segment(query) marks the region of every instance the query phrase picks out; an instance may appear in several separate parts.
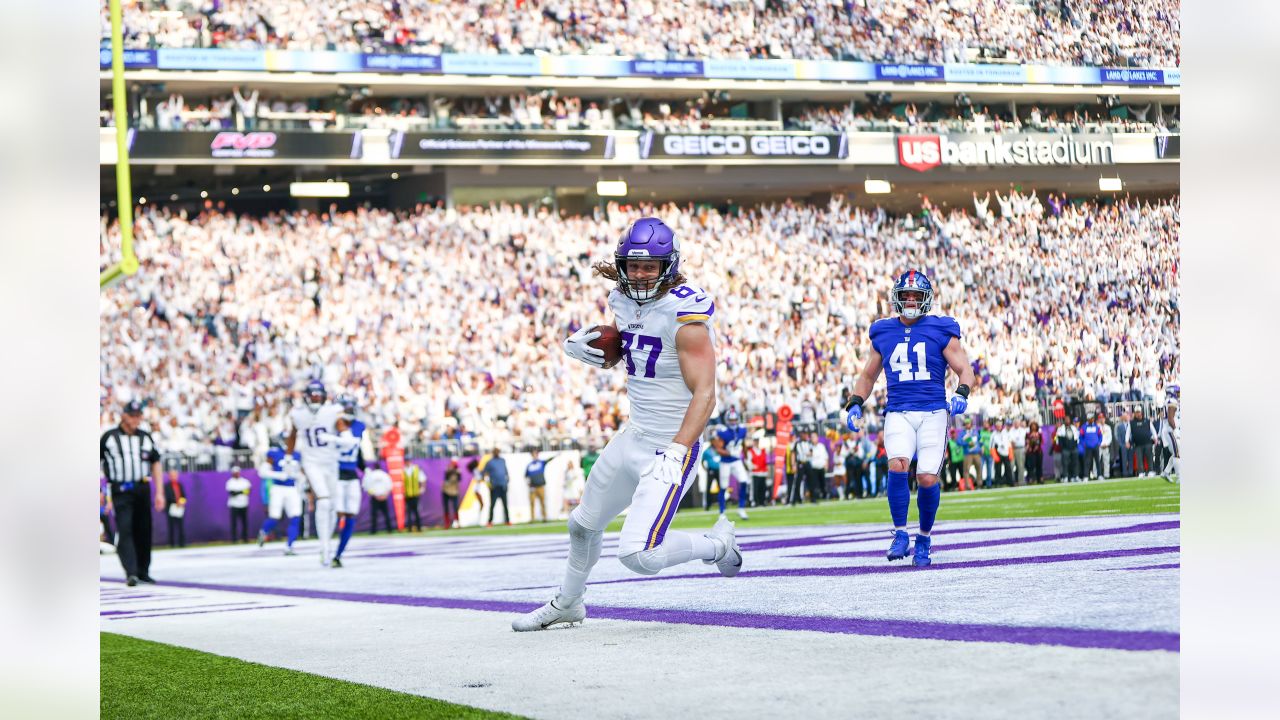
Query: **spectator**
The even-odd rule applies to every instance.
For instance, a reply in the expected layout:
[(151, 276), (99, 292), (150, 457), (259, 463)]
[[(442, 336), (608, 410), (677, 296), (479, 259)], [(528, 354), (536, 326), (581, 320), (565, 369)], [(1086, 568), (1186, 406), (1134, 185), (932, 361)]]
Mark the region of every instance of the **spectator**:
[(1112, 470), (1113, 430), (1104, 413), (1100, 412), (1097, 415), (1097, 420), (1101, 433), (1100, 456), (1100, 476), (1103, 478), (1110, 478)]
[(752, 481), (752, 506), (760, 507), (772, 504), (772, 493), (770, 479), (773, 470), (769, 452), (762, 447), (761, 437), (753, 438), (749, 437), (747, 441), (746, 456), (746, 462)]
[(863, 490), (862, 497), (869, 498), (877, 498), (879, 494), (876, 453), (877, 449), (876, 443), (871, 440), (869, 433), (864, 430), (859, 432), (861, 436), (857, 446), (857, 451), (862, 467), (862, 476)]
[(1100, 475), (1106, 476), (1102, 469), (1101, 452), (1102, 438), (1102, 429), (1101, 424), (1092, 418), (1088, 418), (1080, 427), (1080, 443), (1084, 451), (1084, 465), (1080, 475), (1087, 481), (1095, 479)]
[(852, 497), (852, 492), (848, 487), (848, 480), (847, 459), (851, 452), (848, 446), (848, 438), (841, 435), (833, 443), (830, 462), (832, 479), (831, 483), (834, 488), (837, 499), (844, 500), (847, 496)]
[(703, 502), (704, 511), (708, 510), (712, 502), (718, 503), (720, 517), (725, 517), (727, 489), (721, 482), (721, 456), (715, 447), (708, 445), (702, 454), (701, 463), (706, 473), (707, 490)]
[(501, 502), (503, 506), (504, 525), (511, 525), (507, 497), (509, 476), (505, 458), (501, 457), (500, 450), (495, 447), (491, 452), (489, 460), (485, 464), (482, 472), (489, 485), (491, 504), (490, 502), (488, 526), (492, 526), (497, 503)]
[(540, 506), (542, 515), (542, 522), (547, 522), (546, 499), (546, 461), (540, 459), (538, 450), (532, 450), (530, 462), (526, 467), (526, 479), (528, 486), (530, 513), (530, 523), (535, 521), (535, 499)]
[(392, 477), (375, 462), (366, 468), (362, 480), (362, 488), (370, 496), (371, 518), (370, 534), (378, 534), (378, 518), (381, 514), (387, 532), (394, 532), (389, 510), (389, 500), (393, 487)]
[(1130, 424), (1132, 435), (1133, 457), (1133, 468), (1135, 476), (1148, 477), (1156, 475), (1153, 456), (1153, 449), (1155, 432), (1150, 420), (1145, 418), (1142, 407), (1138, 406), (1134, 411), (1134, 415)]
[(171, 469), (164, 487), (165, 508), (168, 521), (168, 546), (173, 547), (185, 547), (185, 514), (187, 498), (177, 470)]
[(1043, 440), (1038, 422), (1032, 421), (1025, 437), (1027, 483), (1041, 484), (1043, 480), (1043, 451), (1042, 444)]
[(460, 490), (461, 476), (457, 460), (450, 460), (449, 464), (444, 473), (442, 488), (443, 529), (452, 529), (458, 523), (459, 494)]
[(248, 511), (251, 486), (248, 480), (241, 475), (241, 470), (237, 464), (231, 467), (231, 474), (225, 485), (228, 498), (227, 503), (230, 514), (232, 543), (237, 542), (237, 525), (239, 528), (239, 542), (248, 543)]
[(1135, 475), (1134, 470), (1131, 416), (1128, 410), (1122, 412), (1121, 418), (1116, 424), (1114, 433), (1116, 446), (1121, 462), (1121, 477), (1131, 477)]
[(1059, 449), (1061, 458), (1057, 474), (1059, 482), (1077, 482), (1080, 478), (1079, 431), (1074, 421), (1068, 417), (1059, 425), (1055, 435), (1056, 444)]
[(424, 477), (421, 467), (412, 462), (406, 462), (403, 472), (403, 478), (406, 513), (406, 528), (411, 527), (420, 532), (423, 528), (419, 506), (424, 484)]
[(964, 446), (960, 443), (957, 429), (953, 427), (948, 430), (947, 439), (947, 451), (948, 465), (947, 482), (954, 490), (963, 491), (969, 488), (965, 477), (962, 472), (962, 468), (964, 457)]
[(972, 418), (966, 417), (964, 421), (965, 425), (965, 430), (962, 436), (965, 453), (963, 468), (963, 475), (968, 478), (971, 486), (983, 486), (982, 468), (983, 460), (983, 446), (981, 424), (981, 420), (975, 425)]
[(1027, 431), (1023, 418), (1019, 417), (1014, 419), (1009, 430), (1009, 441), (1012, 447), (1014, 485), (1021, 486), (1025, 484), (1026, 451)]
[(995, 466), (995, 476), (999, 484), (1013, 486), (1013, 463), (1012, 430), (1008, 420), (1000, 419), (996, 421), (996, 431), (992, 433), (993, 452), (993, 458)]

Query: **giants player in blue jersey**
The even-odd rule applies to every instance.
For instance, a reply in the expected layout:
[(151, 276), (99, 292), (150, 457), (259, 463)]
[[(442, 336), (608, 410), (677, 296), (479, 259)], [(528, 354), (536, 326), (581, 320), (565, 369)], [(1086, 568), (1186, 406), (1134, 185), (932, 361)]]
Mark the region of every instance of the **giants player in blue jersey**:
[(724, 494), (732, 487), (738, 492), (738, 517), (743, 520), (749, 519), (745, 509), (747, 491), (749, 480), (743, 460), (743, 446), (747, 433), (747, 428), (740, 423), (740, 418), (737, 410), (731, 407), (724, 414), (724, 425), (716, 429), (712, 440), (715, 451), (720, 455), (719, 483), (721, 490), (721, 515), (724, 515)]
[(341, 528), (337, 550), (331, 562), (331, 568), (342, 568), (341, 558), (354, 532), (361, 501), (360, 473), (364, 470), (364, 462), (360, 444), (366, 427), (364, 422), (356, 418), (356, 400), (349, 395), (344, 395), (338, 399), (343, 412), (342, 418), (350, 424), (340, 435), (346, 441), (355, 443), (341, 448), (339, 457), (337, 491), (334, 498), (334, 505)]
[[(961, 341), (960, 325), (952, 317), (928, 315), (933, 299), (933, 286), (922, 272), (912, 269), (899, 276), (891, 292), (891, 303), (898, 317), (878, 320), (870, 326), (871, 354), (854, 384), (852, 396), (846, 407), (848, 428), (857, 433), (863, 405), (883, 367), (887, 378), (888, 396), (883, 429), (884, 445), (890, 458), (887, 492), (895, 533), (886, 557), (891, 561), (906, 557), (910, 540), (906, 527), (910, 498), (907, 472), (914, 455), (917, 459), (919, 531), (916, 537), (913, 565), (921, 567), (930, 565), (930, 535), (940, 501), (939, 475), (946, 459), (948, 416), (965, 413), (974, 375)], [(959, 386), (948, 402), (943, 378), (948, 367), (959, 376)]]

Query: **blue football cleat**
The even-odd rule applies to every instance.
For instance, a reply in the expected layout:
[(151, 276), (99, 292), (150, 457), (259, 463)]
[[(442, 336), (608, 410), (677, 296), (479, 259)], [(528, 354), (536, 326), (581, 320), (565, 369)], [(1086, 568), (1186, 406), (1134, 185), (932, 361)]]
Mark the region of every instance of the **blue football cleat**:
[(930, 537), (917, 534), (915, 540), (913, 563), (916, 567), (925, 567), (931, 564), (929, 553), (931, 542)]
[(891, 561), (904, 558), (907, 555), (910, 541), (907, 531), (894, 531), (894, 537), (890, 547), (887, 553), (887, 559)]

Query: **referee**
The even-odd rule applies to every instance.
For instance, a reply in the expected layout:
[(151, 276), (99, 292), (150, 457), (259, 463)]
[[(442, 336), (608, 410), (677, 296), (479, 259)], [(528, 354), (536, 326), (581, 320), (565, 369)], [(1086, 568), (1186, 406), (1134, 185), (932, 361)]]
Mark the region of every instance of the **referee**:
[(134, 587), (138, 582), (155, 583), (149, 574), (152, 538), (152, 521), (148, 490), (148, 471), (152, 479), (155, 491), (154, 504), (157, 511), (163, 510), (165, 503), (159, 453), (150, 434), (140, 429), (142, 410), (138, 402), (130, 401), (124, 406), (122, 418), (118, 426), (103, 433), (100, 442), (100, 455), (103, 471), (109, 483), (117, 521), (118, 537), (117, 552), (127, 577), (127, 584)]

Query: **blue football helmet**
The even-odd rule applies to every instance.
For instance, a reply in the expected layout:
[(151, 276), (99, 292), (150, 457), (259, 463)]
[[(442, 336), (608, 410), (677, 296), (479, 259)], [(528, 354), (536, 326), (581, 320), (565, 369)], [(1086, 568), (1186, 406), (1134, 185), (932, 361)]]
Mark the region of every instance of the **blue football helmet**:
[(740, 417), (736, 408), (731, 407), (724, 413), (724, 421), (727, 427), (731, 429), (736, 429), (738, 426), (740, 421)]
[(351, 418), (354, 418), (357, 410), (357, 403), (355, 398), (351, 394), (345, 393), (338, 397), (338, 403), (342, 408), (345, 415)]
[(308, 382), (304, 391), (304, 402), (308, 408), (314, 411), (327, 401), (327, 392), (322, 381), (318, 379), (313, 379)]
[[(928, 278), (920, 271), (911, 269), (901, 275), (897, 280), (891, 292), (891, 300), (894, 311), (908, 319), (914, 319), (928, 313), (932, 306), (933, 288)], [(923, 294), (923, 298), (915, 308), (905, 308), (902, 294), (906, 292), (919, 292)]]
[[(657, 218), (647, 217), (636, 221), (621, 235), (615, 254), (615, 265), (619, 273), (618, 288), (626, 295), (638, 303), (648, 302), (656, 298), (660, 286), (673, 280), (678, 275), (679, 257), (679, 242), (670, 228)], [(660, 261), (660, 273), (652, 283), (645, 282), (643, 288), (627, 276), (627, 261), (632, 259), (651, 259)]]

